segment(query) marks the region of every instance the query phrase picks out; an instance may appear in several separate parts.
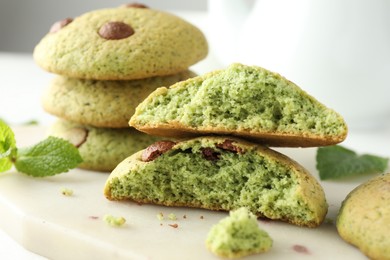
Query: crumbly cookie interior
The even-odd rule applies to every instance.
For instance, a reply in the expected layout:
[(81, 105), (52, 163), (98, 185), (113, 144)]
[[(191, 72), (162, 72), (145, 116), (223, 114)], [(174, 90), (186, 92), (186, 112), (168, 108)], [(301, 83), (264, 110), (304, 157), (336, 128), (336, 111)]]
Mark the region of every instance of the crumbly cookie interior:
[(256, 217), (245, 208), (243, 207), (230, 212), (229, 217), (223, 218), (220, 222), (213, 226), (207, 236), (206, 245), (209, 250), (219, 256), (231, 258), (239, 257), (268, 251), (272, 247), (273, 241), (267, 232), (259, 228)]
[(334, 111), (326, 107), (291, 82), (283, 78), (279, 75), (258, 67), (252, 67), (239, 64), (233, 64), (225, 70), (220, 71), (180, 83), (170, 89), (162, 95), (156, 95), (151, 99), (139, 106), (135, 116), (136, 121), (140, 124), (158, 125), (160, 123), (170, 123), (175, 122), (193, 127), (213, 127), (229, 129), (233, 131), (277, 131), (291, 134), (312, 133), (320, 136), (333, 135), (344, 135), (347, 130), (343, 119)]
[[(217, 148), (213, 142), (190, 141), (187, 145), (182, 145), (178, 148), (169, 150), (151, 162), (143, 162), (140, 155), (135, 157), (137, 161), (128, 162), (135, 163), (135, 167), (128, 167), (126, 160), (112, 173), (112, 177), (106, 185), (106, 195), (112, 199), (130, 199), (135, 201), (167, 205), (178, 205), (198, 207), (212, 209), (228, 210), (246, 207), (254, 214), (272, 219), (279, 219), (294, 223), (306, 223), (317, 222), (318, 217), (316, 212), (308, 205), (300, 192), (302, 179), (297, 178), (292, 172), (294, 168), (276, 158), (261, 155), (254, 149), (247, 147), (243, 153)], [(205, 156), (205, 148), (208, 152)]]

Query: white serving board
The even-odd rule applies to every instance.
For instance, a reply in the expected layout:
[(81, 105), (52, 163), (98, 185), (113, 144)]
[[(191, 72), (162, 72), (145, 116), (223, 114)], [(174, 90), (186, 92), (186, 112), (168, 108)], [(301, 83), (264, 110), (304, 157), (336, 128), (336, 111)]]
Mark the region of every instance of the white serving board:
[[(219, 259), (205, 248), (204, 243), (210, 227), (229, 214), (225, 212), (216, 212), (198, 209), (165, 207), (152, 205), (140, 205), (130, 202), (113, 202), (106, 199), (103, 194), (103, 187), (109, 173), (96, 172), (76, 169), (66, 173), (48, 178), (31, 178), (14, 170), (0, 174), (0, 227), (25, 248), (35, 253), (51, 259)], [(346, 243), (338, 236), (335, 226), (335, 218), (341, 202), (350, 191), (364, 180), (362, 178), (339, 182), (322, 182), (330, 206), (327, 220), (320, 227), (312, 229), (300, 227), (276, 221), (259, 220), (259, 225), (270, 234), (274, 241), (273, 248), (265, 254), (247, 257), (246, 259), (349, 259), (367, 259), (360, 251)], [(33, 144), (44, 138), (45, 132), (43, 127), (32, 126), (14, 128), (19, 147)], [(315, 149), (278, 149), (303, 165), (316, 176), (315, 163)], [(102, 217), (107, 214), (126, 218), (126, 224), (121, 227), (111, 227), (104, 222)], [(159, 221), (156, 215), (161, 212), (166, 216), (172, 212), (178, 217), (176, 221), (167, 220)], [(74, 190), (73, 196), (68, 197), (61, 194), (62, 187)], [(296, 246), (303, 246), (307, 251), (297, 250)], [(168, 224), (179, 224), (176, 229)]]

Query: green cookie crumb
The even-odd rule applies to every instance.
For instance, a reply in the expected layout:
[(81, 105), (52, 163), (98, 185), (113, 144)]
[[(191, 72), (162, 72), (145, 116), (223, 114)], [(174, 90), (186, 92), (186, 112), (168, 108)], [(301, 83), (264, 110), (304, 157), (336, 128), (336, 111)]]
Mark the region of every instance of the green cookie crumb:
[(157, 214), (157, 219), (161, 221), (164, 220), (164, 216), (162, 212), (161, 212)]
[(124, 217), (116, 217), (108, 214), (106, 215), (105, 215), (103, 219), (108, 225), (113, 226), (120, 227), (118, 226), (123, 226), (125, 224), (126, 220)]
[(223, 219), (217, 224), (213, 226), (208, 234), (206, 241), (206, 247), (215, 254), (221, 257), (232, 258), (236, 258), (258, 253), (266, 252), (271, 248), (273, 242), (268, 233), (258, 227), (256, 216), (249, 212), (247, 208), (243, 207), (230, 212), (230, 216)]
[(171, 220), (177, 220), (177, 218), (175, 214), (174, 213), (170, 213), (168, 216), (168, 219)]
[(62, 188), (61, 191), (62, 195), (67, 196), (72, 196), (73, 194), (73, 190), (68, 188)]

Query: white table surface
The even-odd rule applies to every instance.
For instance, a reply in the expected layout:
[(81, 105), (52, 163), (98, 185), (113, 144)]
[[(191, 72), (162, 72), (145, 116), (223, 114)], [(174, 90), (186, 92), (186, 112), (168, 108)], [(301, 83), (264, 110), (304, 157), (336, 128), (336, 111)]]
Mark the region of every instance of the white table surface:
[[(41, 94), (48, 84), (53, 75), (40, 69), (33, 61), (32, 54), (0, 53), (0, 73), (1, 77), (0, 90), (0, 118), (12, 125), (19, 125), (32, 120), (36, 120), (41, 124), (48, 125), (56, 119), (45, 113), (41, 107)], [(344, 144), (349, 147), (354, 149), (359, 152), (368, 152), (386, 156), (390, 156), (390, 123), (380, 129), (351, 130), (349, 135)], [(43, 258), (26, 250), (10, 238), (4, 231), (0, 230), (0, 259), (20, 259), (24, 260), (39, 259)], [(201, 74), (221, 67), (211, 53), (205, 60), (199, 63), (192, 68), (194, 71)], [(184, 14), (182, 16), (204, 29), (207, 37), (207, 23), (203, 14)]]
[[(42, 110), (40, 104), (40, 96), (43, 90), (46, 86), (52, 75), (41, 70), (34, 64), (31, 54), (0, 53), (0, 73), (2, 80), (0, 87), (1, 98), (0, 105), (0, 118), (12, 125), (16, 125), (23, 124), (28, 121), (36, 120), (47, 125), (55, 119), (47, 114)], [(3, 231), (0, 228), (0, 259), (10, 260), (13, 259), (30, 260), (43, 258), (26, 250), (18, 244)]]

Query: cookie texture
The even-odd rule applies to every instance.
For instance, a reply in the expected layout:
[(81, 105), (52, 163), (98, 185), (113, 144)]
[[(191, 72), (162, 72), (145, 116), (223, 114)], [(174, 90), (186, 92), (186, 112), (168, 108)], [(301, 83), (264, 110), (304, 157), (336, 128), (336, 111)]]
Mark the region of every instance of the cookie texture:
[(349, 243), (357, 247), (366, 255), (371, 259), (377, 259), (386, 260), (390, 259), (390, 181), (390, 174), (386, 174), (374, 178), (362, 184), (349, 193), (343, 202), (339, 212), (336, 224), (338, 232), (343, 239)]
[(113, 170), (120, 162), (133, 153), (142, 149), (143, 149), (160, 138), (147, 135), (131, 128), (116, 129), (104, 128), (99, 128), (78, 124), (63, 120), (59, 120), (50, 127), (48, 134), (54, 136), (63, 138), (69, 141), (77, 147), (83, 160), (79, 167), (84, 169), (109, 172)]
[(35, 47), (33, 55), (37, 64), (47, 71), (69, 77), (102, 80), (129, 80), (174, 74), (184, 70), (206, 57), (208, 50), (207, 42), (202, 32), (193, 25), (174, 15), (160, 11), (147, 8), (121, 7), (91, 11), (73, 19), (68, 19), (58, 23)]
[(134, 113), (136, 106), (141, 102), (152, 92), (157, 88), (163, 86), (169, 86), (179, 81), (196, 76), (193, 72), (188, 70), (169, 76), (153, 77), (139, 80), (119, 81), (103, 81), (78, 79), (61, 76), (55, 77), (43, 95), (42, 104), (45, 111), (60, 118), (74, 122), (98, 127), (111, 128), (122, 128), (129, 127), (128, 122), (130, 118)]
[(111, 200), (130, 200), (142, 203), (151, 203), (169, 206), (180, 206), (197, 207), (214, 210), (232, 210), (245, 207), (257, 216), (286, 221), (297, 225), (313, 227), (317, 226), (323, 221), (328, 209), (323, 190), (319, 183), (299, 164), (287, 157), (268, 148), (252, 143), (229, 137), (213, 137), (207, 136), (176, 142), (158, 142), (141, 151), (137, 152), (120, 163), (110, 175), (106, 183), (104, 192), (106, 197)]
[(229, 216), (223, 219), (218, 223), (212, 227), (207, 236), (206, 243), (206, 247), (212, 252), (218, 256), (228, 258), (237, 258), (249, 255), (267, 252), (271, 249), (273, 242), (271, 238), (266, 231), (262, 230), (258, 225), (257, 218), (244, 207), (230, 212)]
[(174, 84), (169, 88), (159, 88), (149, 95), (137, 108), (129, 123), (132, 126), (147, 133), (165, 136), (181, 137), (214, 134), (234, 135), (246, 138), (272, 146), (308, 147), (335, 144), (345, 140), (347, 133), (347, 127), (345, 122), (339, 114), (326, 107), (293, 83), (279, 75), (259, 67), (239, 64), (233, 64), (226, 69), (213, 72)]

